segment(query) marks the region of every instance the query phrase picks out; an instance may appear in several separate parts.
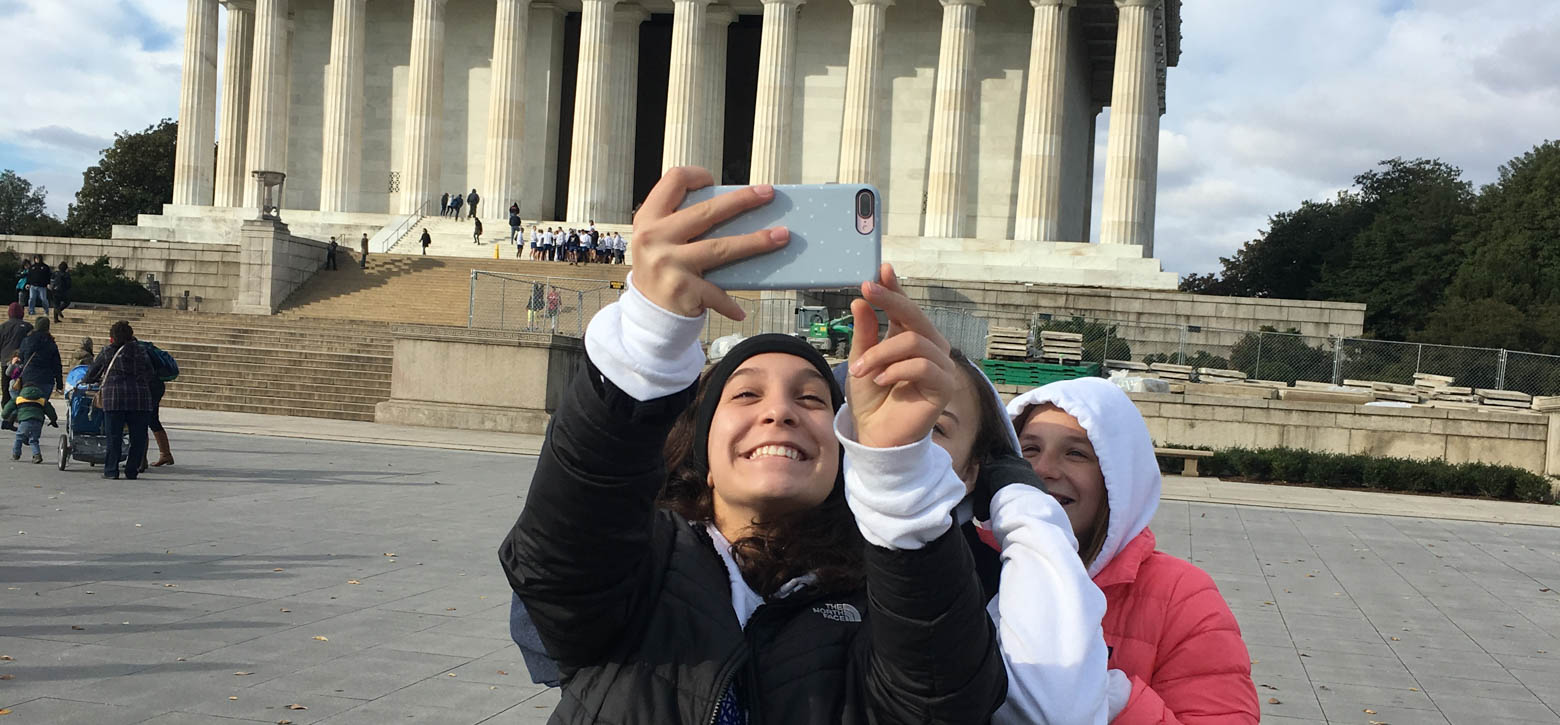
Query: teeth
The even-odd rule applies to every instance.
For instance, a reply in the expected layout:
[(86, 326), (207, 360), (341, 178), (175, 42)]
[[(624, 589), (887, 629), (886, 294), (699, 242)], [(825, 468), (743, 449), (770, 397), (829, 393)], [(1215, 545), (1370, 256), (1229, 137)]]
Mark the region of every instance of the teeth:
[(756, 449), (749, 455), (749, 459), (755, 459), (763, 457), (775, 456), (784, 457), (794, 460), (801, 460), (801, 454), (796, 450), (788, 446), (774, 445), (766, 445)]

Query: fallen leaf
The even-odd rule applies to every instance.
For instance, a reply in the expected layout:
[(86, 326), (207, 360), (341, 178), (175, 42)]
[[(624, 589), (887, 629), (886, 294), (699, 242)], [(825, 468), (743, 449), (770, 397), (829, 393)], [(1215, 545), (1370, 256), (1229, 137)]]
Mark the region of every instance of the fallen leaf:
[(238, 696), (230, 696), (227, 698), (231, 701), (235, 701), (238, 700)]
[(1266, 684), (1262, 684), (1260, 687), (1268, 689), (1277, 691), (1279, 689), (1274, 686)]
[(12, 712), (10, 709), (0, 708), (0, 716), (10, 715)]
[(451, 608), (446, 608), (445, 611), (457, 611), (457, 609), (453, 607), (449, 607)]
[(1390, 637), (1391, 642), (1392, 641), (1401, 641), (1400, 638), (1396, 637), (1397, 636), (1394, 636)]
[(234, 676), (246, 676), (253, 675), (253, 672), (243, 671), (233, 672)]
[(10, 680), (14, 679), (14, 675), (10, 674), (0, 674), (0, 680)]
[(13, 657), (6, 655), (0, 655), (0, 661), (14, 661)]
[(392, 552), (388, 552), (383, 554), (384, 556), (389, 557), (394, 557), (398, 555)]
[(287, 719), (284, 719), (277, 721), (277, 725), (292, 725), (292, 721)]
[(84, 631), (85, 629), (84, 627), (76, 625), (72, 625), (70, 629), (77, 631)]
[(446, 673), (448, 677), (456, 677), (456, 674), (452, 672), (450, 673)]
[(1552, 590), (1549, 588), (1540, 588), (1540, 592), (1548, 593)]
[(1378, 714), (1372, 709), (1368, 709), (1368, 708), (1363, 710), (1364, 715), (1365, 714)]
[(282, 568), (273, 568), (272, 572), (282, 572), (285, 570)]
[(290, 704), (286, 706), (286, 709), (296, 711), (305, 710), (309, 709), (307, 707), (300, 704)]
[(187, 661), (185, 657), (180, 657), (175, 660), (181, 662)]
[(282, 608), (281, 607), (280, 612), (285, 613), (290, 613), (291, 611), (292, 610), (286, 608)]
[(1409, 690), (1412, 691), (1417, 692), (1419, 691), (1418, 688), (1410, 687)]
[(362, 583), (358, 580), (353, 579), (346, 582), (349, 584), (355, 585), (359, 585)]
[(175, 588), (178, 586), (175, 584), (170, 584), (172, 583), (168, 584), (164, 584), (162, 585), (166, 588)]
[(324, 636), (314, 636), (313, 639), (319, 641), (328, 641), (328, 638)]
[(1281, 704), (1281, 701), (1276, 698), (1269, 697), (1268, 702), (1270, 704)]

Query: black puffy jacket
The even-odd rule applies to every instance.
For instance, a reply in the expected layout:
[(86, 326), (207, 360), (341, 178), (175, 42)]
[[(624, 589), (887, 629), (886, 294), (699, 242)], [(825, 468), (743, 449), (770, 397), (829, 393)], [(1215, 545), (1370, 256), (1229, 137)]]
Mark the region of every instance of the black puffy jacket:
[(653, 506), (666, 474), (661, 450), (674, 418), (691, 400), (693, 390), (649, 402), (633, 401), (588, 364), (569, 385), (549, 429), (523, 512), (499, 552), (502, 566), (564, 676), (563, 694), (550, 722), (631, 724), (710, 723), (727, 686), (734, 688), (753, 725), (986, 722), (1006, 696), (1006, 674), (965, 540), (954, 528), (921, 550), (902, 551), (866, 546), (867, 589), (828, 597), (808, 588), (760, 606), (743, 630), (733, 612), (728, 575), (703, 526)]

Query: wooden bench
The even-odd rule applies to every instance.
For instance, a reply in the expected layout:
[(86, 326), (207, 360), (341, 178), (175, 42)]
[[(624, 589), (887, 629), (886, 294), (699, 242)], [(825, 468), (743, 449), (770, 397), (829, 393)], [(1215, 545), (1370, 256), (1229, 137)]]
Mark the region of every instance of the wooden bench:
[(1189, 477), (1198, 477), (1198, 459), (1213, 457), (1214, 451), (1171, 448), (1161, 448), (1155, 447), (1155, 453), (1156, 457), (1177, 458), (1183, 459), (1183, 470), (1181, 475)]

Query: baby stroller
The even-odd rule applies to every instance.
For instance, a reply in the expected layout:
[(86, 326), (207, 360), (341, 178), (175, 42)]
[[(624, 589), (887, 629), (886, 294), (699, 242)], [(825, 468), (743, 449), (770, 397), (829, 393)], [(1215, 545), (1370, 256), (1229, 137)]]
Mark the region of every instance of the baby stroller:
[(91, 393), (97, 390), (98, 385), (86, 385), (81, 382), (87, 374), (88, 366), (82, 365), (72, 369), (66, 377), (65, 398), (67, 411), (65, 432), (61, 434), (58, 449), (59, 453), (58, 468), (64, 471), (72, 458), (95, 466), (103, 464), (106, 458), (105, 412), (92, 406)]

